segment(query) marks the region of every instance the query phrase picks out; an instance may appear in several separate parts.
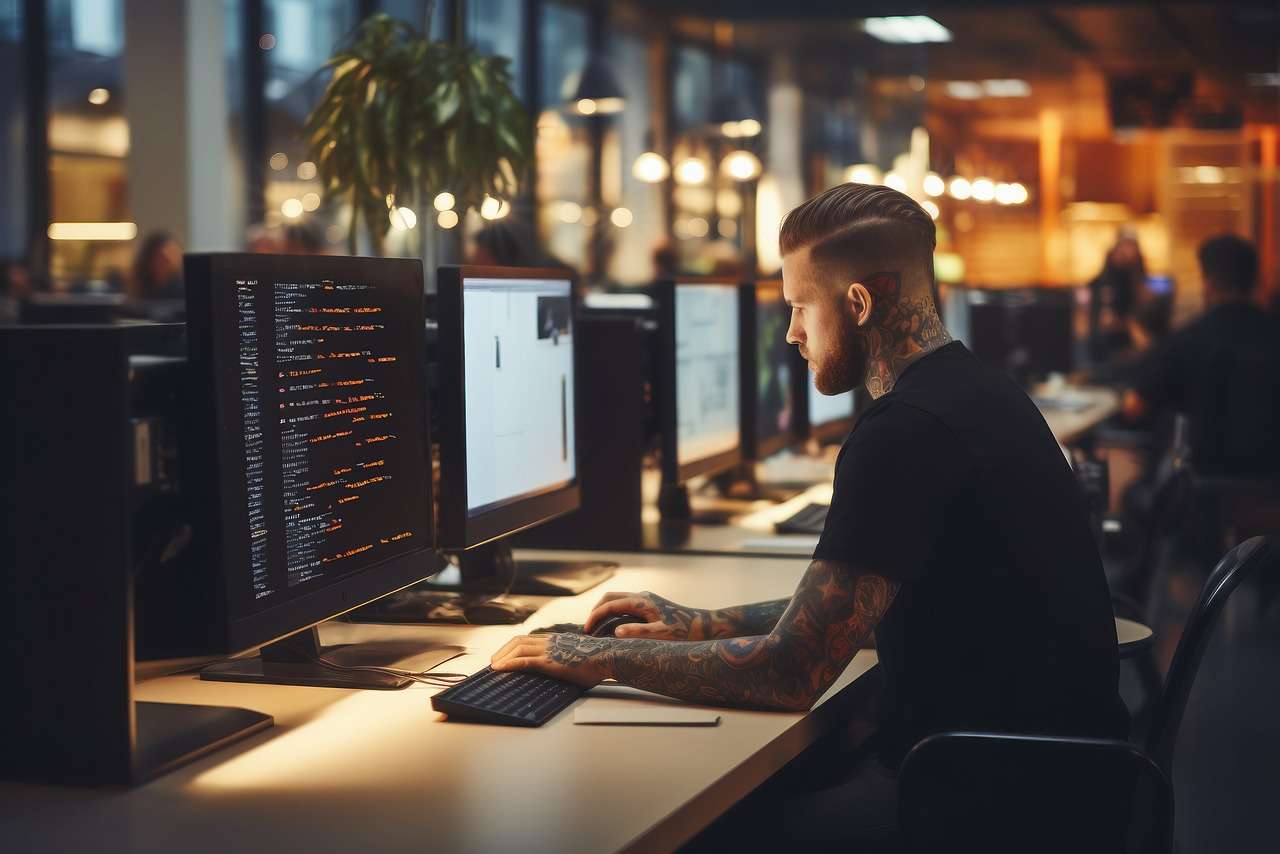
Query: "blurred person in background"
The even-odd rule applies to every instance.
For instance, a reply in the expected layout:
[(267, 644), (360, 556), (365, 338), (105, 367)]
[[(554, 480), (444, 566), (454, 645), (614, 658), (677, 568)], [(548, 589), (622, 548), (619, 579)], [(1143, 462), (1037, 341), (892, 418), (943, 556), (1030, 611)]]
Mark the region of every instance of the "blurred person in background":
[(327, 254), (325, 245), (322, 235), (314, 226), (296, 224), (285, 227), (283, 234), (283, 241), (281, 249), (283, 254), (300, 255), (316, 255)]
[(533, 229), (525, 223), (510, 216), (504, 219), (487, 224), (472, 236), (466, 259), (467, 264), (481, 266), (560, 268), (569, 266), (542, 248)]
[(1136, 238), (1123, 230), (1107, 255), (1103, 270), (1089, 283), (1089, 346), (1091, 359), (1097, 366), (1110, 364), (1120, 355), (1132, 349), (1135, 343), (1131, 329), (1131, 323), (1144, 293), (1146, 274), (1145, 264)]
[(175, 300), (184, 298), (183, 277), (183, 252), (181, 246), (171, 234), (157, 230), (147, 236), (136, 253), (128, 286), (128, 295), (135, 300)]
[(1134, 421), (1174, 412), (1182, 412), (1189, 418), (1192, 464), (1199, 473), (1259, 477), (1280, 477), (1280, 345), (1280, 319), (1266, 312), (1252, 300), (1258, 273), (1258, 254), (1248, 241), (1230, 234), (1207, 239), (1197, 250), (1202, 274), (1206, 311), (1188, 326), (1174, 333), (1142, 361), (1132, 388), (1124, 395), (1124, 415)]
[(0, 323), (16, 323), (20, 313), (19, 308), (21, 301), (29, 296), (33, 290), (32, 279), (26, 267), (19, 261), (0, 262)]

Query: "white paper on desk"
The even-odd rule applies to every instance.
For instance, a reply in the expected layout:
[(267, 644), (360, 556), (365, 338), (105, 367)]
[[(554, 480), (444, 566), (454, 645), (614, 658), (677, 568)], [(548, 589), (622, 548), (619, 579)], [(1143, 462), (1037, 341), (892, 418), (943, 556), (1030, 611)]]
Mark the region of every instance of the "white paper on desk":
[(575, 709), (574, 723), (578, 725), (633, 725), (682, 726), (717, 726), (720, 720), (720, 714), (709, 710), (676, 706), (663, 706), (644, 704), (629, 704), (611, 703), (607, 705), (588, 702), (580, 705)]
[(770, 537), (748, 538), (743, 541), (743, 547), (747, 549), (787, 551), (799, 554), (811, 554), (816, 547), (819, 539), (817, 536), (801, 535), (781, 535), (783, 536)]

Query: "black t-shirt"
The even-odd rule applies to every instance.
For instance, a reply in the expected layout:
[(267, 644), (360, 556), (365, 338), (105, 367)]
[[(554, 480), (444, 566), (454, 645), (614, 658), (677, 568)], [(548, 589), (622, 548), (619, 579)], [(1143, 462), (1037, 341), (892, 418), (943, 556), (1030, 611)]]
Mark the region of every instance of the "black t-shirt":
[(1067, 462), (1037, 408), (1015, 383), (979, 362), (961, 343), (951, 343), (907, 367), (894, 388), (865, 411), (838, 457), (832, 506), (814, 558), (843, 562), (901, 583), (897, 596), (875, 631), (879, 659), (886, 676), (886, 700), (879, 744), (882, 761), (896, 766), (914, 743), (930, 733), (954, 729), (1124, 737), (1129, 719), (1118, 694), (1118, 652), (1108, 587), (1090, 530), (1084, 500)]
[(1215, 307), (1183, 329), (1172, 335), (1142, 363), (1134, 389), (1154, 410), (1184, 412), (1190, 421), (1192, 460), (1198, 472), (1252, 476), (1280, 476), (1280, 377), (1280, 320), (1249, 303), (1231, 303)]

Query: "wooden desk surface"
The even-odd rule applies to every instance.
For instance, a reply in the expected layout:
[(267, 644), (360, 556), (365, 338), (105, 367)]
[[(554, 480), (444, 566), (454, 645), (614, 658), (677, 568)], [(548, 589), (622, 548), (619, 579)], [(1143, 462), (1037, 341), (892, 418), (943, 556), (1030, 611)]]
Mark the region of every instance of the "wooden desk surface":
[[(276, 727), (136, 789), (75, 789), (0, 783), (0, 838), (6, 851), (80, 850), (217, 852), (340, 851), (564, 851), (667, 850), (683, 843), (842, 719), (839, 708), (852, 699), (851, 684), (875, 664), (874, 652), (861, 652), (814, 710), (803, 714), (725, 710), (715, 728), (575, 727), (572, 708), (538, 730), (446, 722), (428, 701), (435, 689), (424, 686), (389, 692), (203, 682), (188, 674), (141, 683), (138, 699), (242, 706), (274, 715)], [(542, 625), (583, 619), (604, 590), (653, 590), (690, 606), (711, 607), (784, 597), (792, 593), (807, 560), (605, 554), (624, 566), (609, 583), (581, 596), (551, 600), (522, 627), (405, 627), (326, 624), (321, 631), (326, 644), (369, 637), (410, 637), (465, 646), (476, 654), (441, 665), (442, 671), (477, 670), (508, 636)], [(578, 703), (617, 703), (606, 695), (628, 690), (604, 687)], [(649, 699), (624, 702), (669, 702), (648, 694)]]
[(1055, 437), (1061, 445), (1070, 445), (1120, 409), (1120, 395), (1111, 388), (1095, 386), (1067, 386), (1063, 395), (1089, 405), (1085, 408), (1074, 411), (1041, 406), (1041, 411)]

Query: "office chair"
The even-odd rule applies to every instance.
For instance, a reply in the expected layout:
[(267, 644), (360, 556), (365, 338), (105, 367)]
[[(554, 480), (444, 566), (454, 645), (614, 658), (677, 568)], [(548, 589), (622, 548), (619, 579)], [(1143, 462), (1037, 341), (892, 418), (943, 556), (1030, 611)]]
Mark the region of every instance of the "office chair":
[(1280, 613), (1271, 594), (1280, 578), (1280, 544), (1275, 537), (1255, 537), (1230, 550), (1215, 566), (1189, 617), (1168, 672), (1163, 699), (1154, 714), (1146, 748), (1170, 780), (1180, 805), (1175, 838), (1182, 850), (1258, 850), (1274, 830), (1274, 772), (1280, 761), (1280, 737), (1276, 737), (1274, 723), (1280, 716), (1280, 692), (1275, 675), (1280, 668)]
[(1173, 801), (1169, 780), (1153, 760), (1134, 745), (1118, 740), (976, 732), (945, 732), (925, 738), (910, 751), (900, 769), (898, 836), (907, 852), (966, 850), (990, 852), (1124, 852), (1128, 854), (1162, 854), (1169, 851), (1172, 837)]

